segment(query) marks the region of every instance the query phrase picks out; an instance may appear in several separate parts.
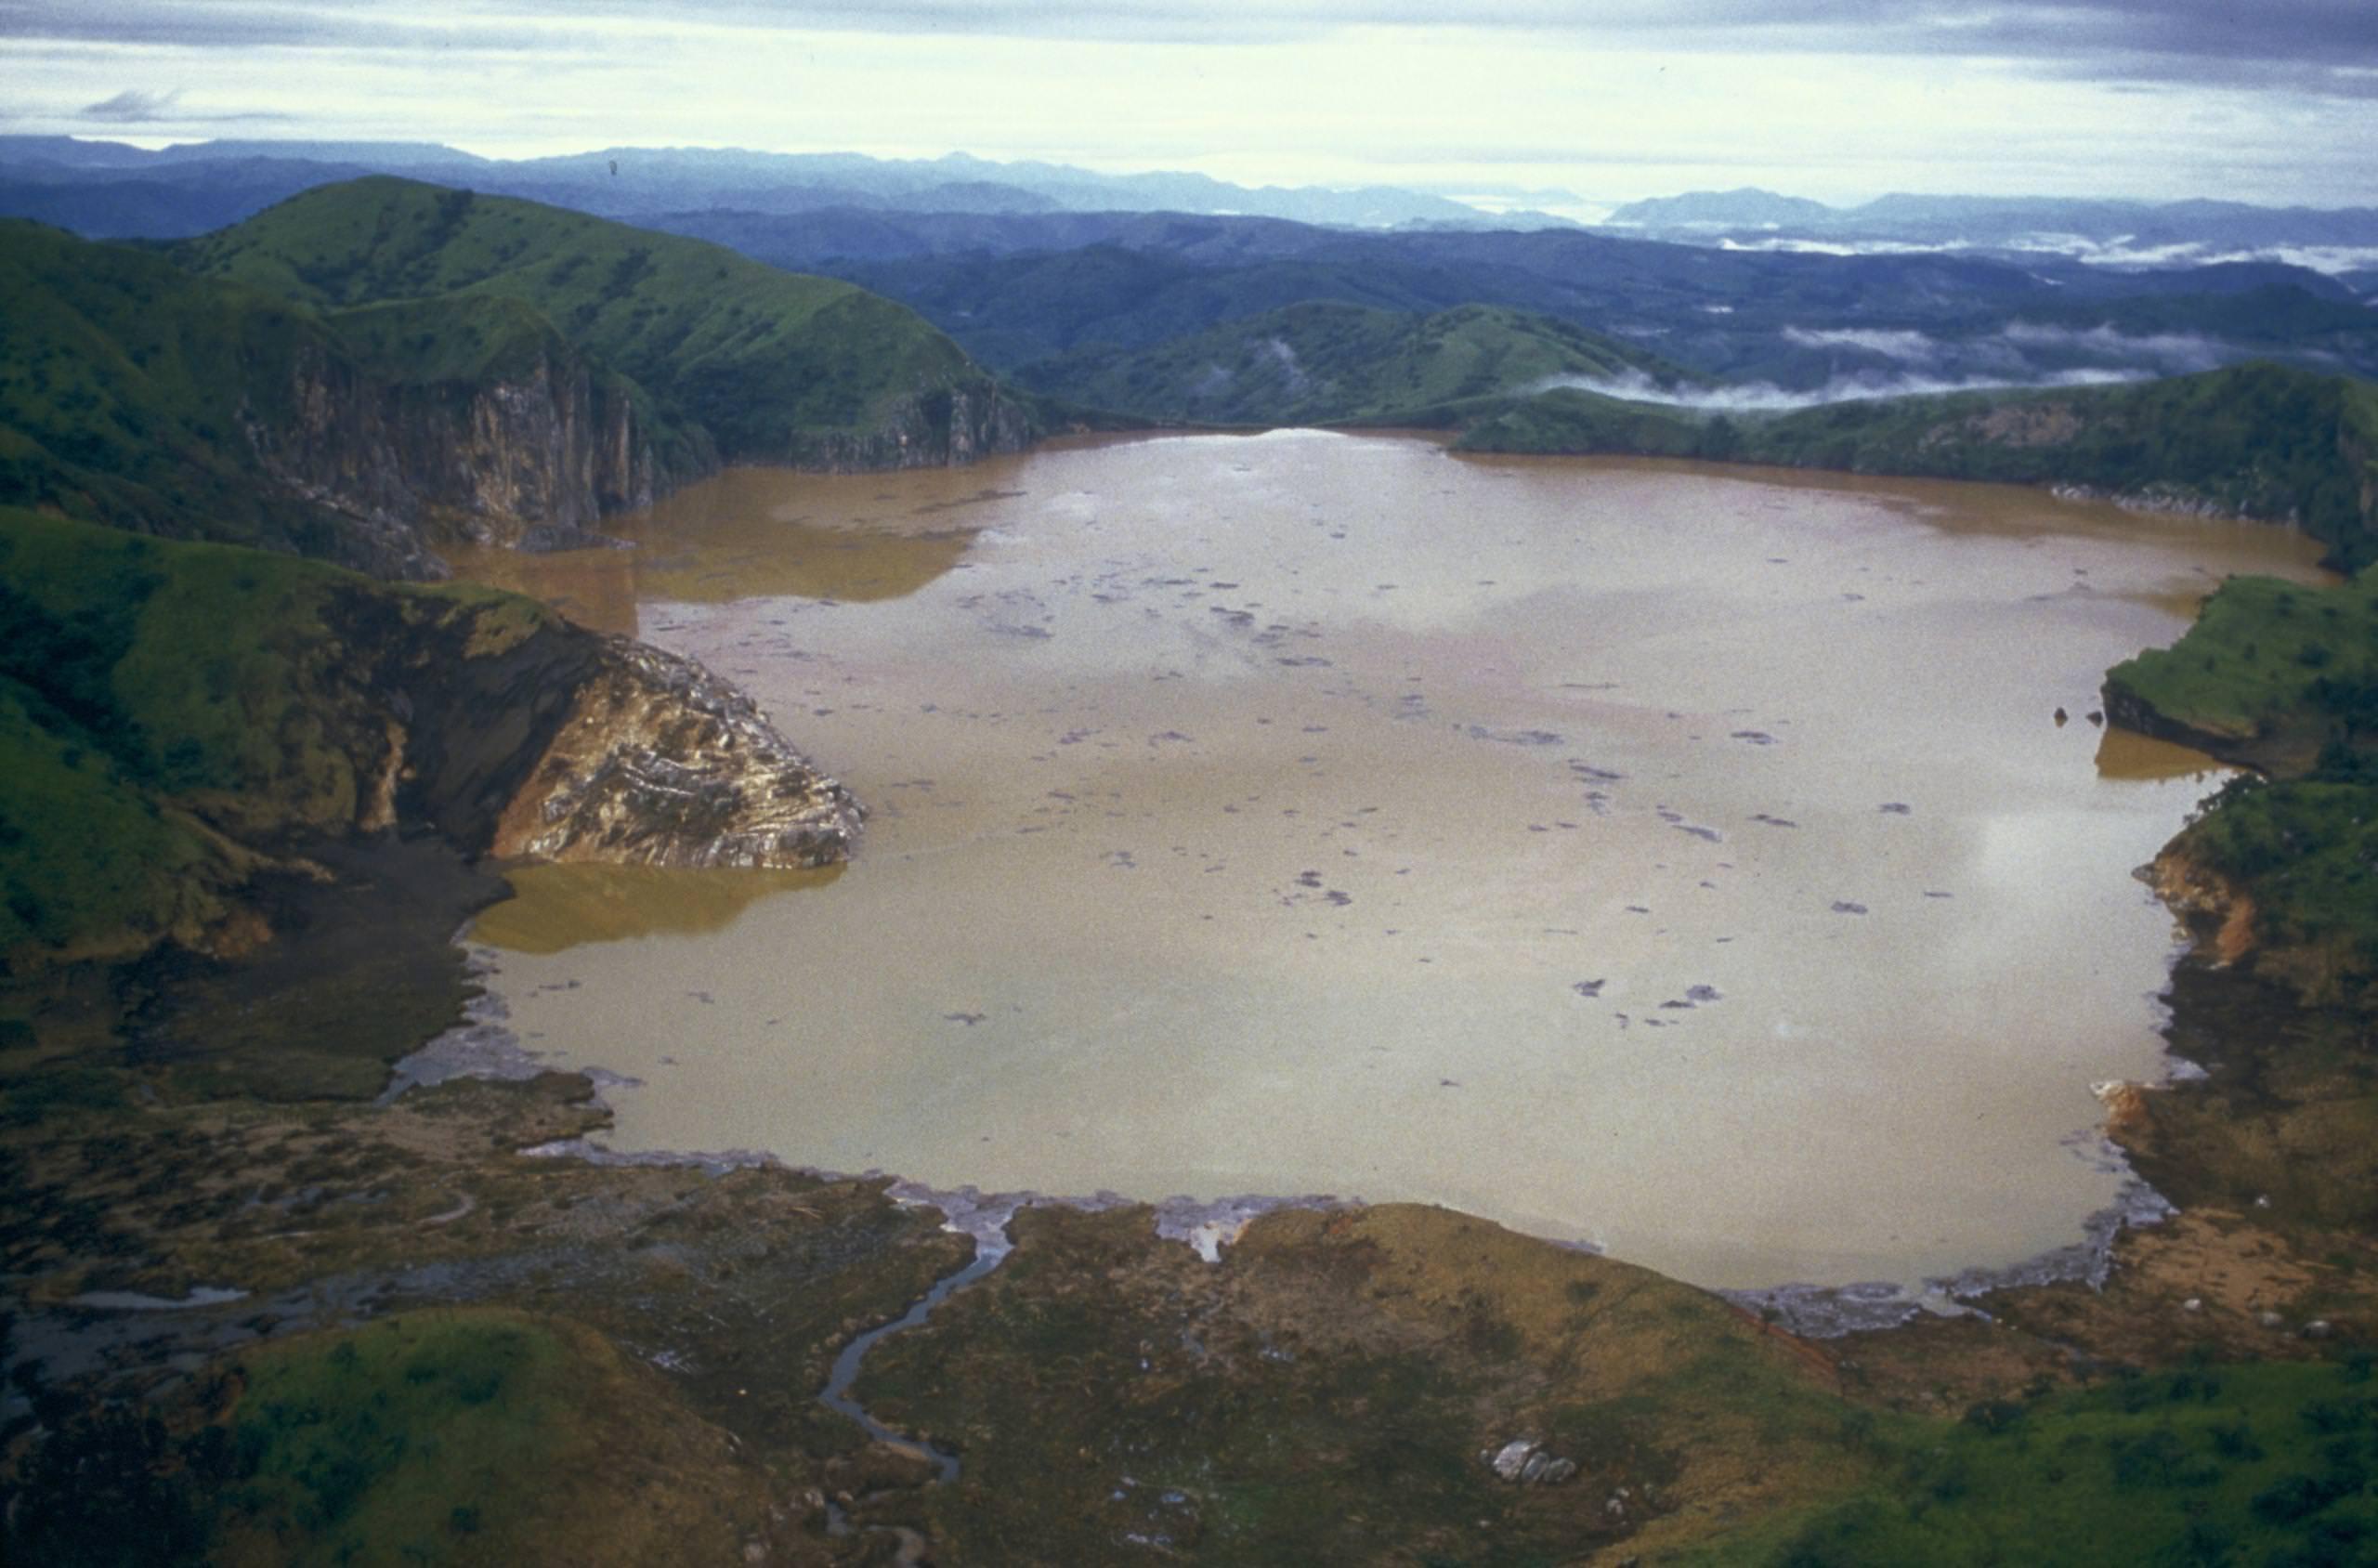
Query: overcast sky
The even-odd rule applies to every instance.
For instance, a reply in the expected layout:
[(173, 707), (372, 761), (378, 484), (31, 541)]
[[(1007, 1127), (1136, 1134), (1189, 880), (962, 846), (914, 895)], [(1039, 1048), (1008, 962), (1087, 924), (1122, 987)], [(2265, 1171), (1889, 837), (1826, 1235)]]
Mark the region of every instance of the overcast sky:
[(1398, 0), (883, 0), (819, 5), (719, 0), (0, 0), (0, 130), (178, 140), (229, 137), (431, 139), (497, 157), (655, 144), (1049, 159), (1105, 169), (1192, 168), (1244, 183), (1393, 183), (1467, 192), (1492, 186), (1561, 187), (1600, 201), (1750, 182), (1838, 202), (1896, 189), (2228, 198), (2273, 203), (2378, 203), (2378, 0), (1517, 0), (1479, 7)]

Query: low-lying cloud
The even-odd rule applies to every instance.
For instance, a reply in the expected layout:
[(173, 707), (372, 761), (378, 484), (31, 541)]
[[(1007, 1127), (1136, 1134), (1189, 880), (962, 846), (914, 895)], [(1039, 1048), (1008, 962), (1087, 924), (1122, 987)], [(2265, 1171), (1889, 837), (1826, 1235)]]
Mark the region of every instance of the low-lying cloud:
[(1975, 254), (2054, 256), (2108, 269), (2147, 270), (2256, 263), (2288, 265), (2329, 275), (2378, 269), (2378, 246), (2277, 243), (2224, 247), (2198, 241), (2142, 244), (2132, 235), (2102, 240), (2077, 234), (2035, 232), (1997, 240), (1962, 238), (1940, 242), (1882, 239), (1823, 239), (1778, 234), (1751, 240), (1730, 234), (1717, 242), (1719, 250), (1843, 256)]
[(2006, 341), (2023, 348), (2079, 353), (2152, 365), (2174, 374), (2212, 370), (2243, 357), (2243, 350), (2221, 340), (2193, 333), (2126, 334), (2109, 324), (2083, 330), (2018, 320), (2009, 324), (2000, 335)]
[(1815, 348), (1848, 347), (1913, 363), (1929, 361), (1937, 358), (1941, 346), (1927, 334), (1914, 330), (1848, 329), (1806, 329), (1788, 326), (1782, 335), (1797, 346)]
[(1793, 390), (1764, 382), (1716, 387), (1660, 384), (1640, 371), (1604, 378), (1575, 375), (1548, 377), (1527, 389), (1530, 396), (1569, 388), (1626, 400), (1714, 412), (1780, 413), (1836, 403), (1986, 390), (2045, 389), (2119, 384), (2149, 378), (2150, 372), (2132, 370), (2083, 369), (2058, 372), (2030, 378), (1952, 377), (1862, 372), (1838, 376), (1815, 388)]

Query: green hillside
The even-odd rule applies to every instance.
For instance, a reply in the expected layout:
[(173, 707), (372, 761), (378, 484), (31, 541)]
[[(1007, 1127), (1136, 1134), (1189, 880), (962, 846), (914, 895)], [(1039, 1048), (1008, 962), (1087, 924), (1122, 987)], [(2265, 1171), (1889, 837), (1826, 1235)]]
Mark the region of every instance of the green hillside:
[(0, 502), (34, 505), (156, 532), (219, 538), (322, 556), (354, 557), (340, 522), (320, 508), (262, 480), (241, 420), (284, 421), (292, 416), (290, 377), (261, 371), (308, 357), (345, 367), (353, 358), (315, 313), (255, 291), (189, 276), (161, 256), (124, 246), (89, 243), (35, 224), (0, 221)]
[(1158, 420), (1243, 425), (1399, 421), (1441, 418), (1447, 405), (1522, 391), (1561, 376), (1605, 378), (1635, 373), (1672, 382), (1680, 372), (1640, 350), (1556, 320), (1499, 307), (1471, 305), (1425, 317), (1332, 301), (1312, 301), (1238, 320), (1140, 350), (1102, 349), (1066, 356), (1020, 372), (1028, 385), (1079, 403)]
[(391, 177), (373, 177), (309, 190), (229, 229), (178, 245), (172, 254), (193, 270), (328, 309), (406, 301), (504, 299), (532, 307), (571, 343), (645, 388), (669, 417), (702, 427), (726, 460), (806, 462), (833, 456), (832, 437), (863, 439), (937, 409), (941, 429), (918, 429), (911, 439), (947, 441), (951, 394), (996, 401), (997, 387), (951, 341), (909, 310), (849, 284), (780, 271), (718, 247), (518, 200), (487, 197)]
[(2378, 385), (2267, 363), (2150, 382), (2054, 390), (1985, 392), (1837, 403), (1782, 414), (1729, 414), (1661, 407), (1566, 389), (1511, 403), (1475, 422), (1459, 444), (1475, 451), (1632, 453), (1751, 462), (1867, 473), (2073, 486), (2177, 506), (2202, 505), (2256, 517), (2295, 521), (2348, 570), (2378, 559)]
[[(494, 297), (401, 304), (328, 313), (242, 284), (192, 275), (153, 250), (88, 242), (35, 225), (0, 221), (0, 500), (159, 535), (248, 544), (341, 562), (385, 575), (433, 575), (439, 531), (425, 516), (454, 480), (453, 440), (473, 428), (471, 402), (499, 385), (585, 378), (599, 401), (635, 411), (634, 427), (663, 486), (710, 470), (716, 459), (703, 435), (668, 420), (638, 387), (588, 361), (531, 306)], [(590, 427), (599, 409), (577, 411)]]
[(2259, 577), (2232, 578), (2208, 600), (2196, 624), (2171, 648), (2147, 651), (2110, 671), (2105, 688), (2110, 715), (2132, 727), (2202, 744), (2227, 759), (2255, 764), (2267, 777), (2240, 776), (2172, 846), (2189, 864), (2219, 874), (2252, 898), (2262, 968), (2285, 978), (2314, 1002), (2378, 1001), (2378, 566), (2346, 582), (2320, 589)]
[(380, 721), (363, 699), (372, 672), (344, 636), (359, 605), (410, 624), (441, 625), (477, 652), (501, 650), (548, 623), (534, 603), (475, 587), (389, 588), (329, 566), (237, 547), (163, 541), (0, 507), (0, 960), (12, 953), (136, 948), (167, 934), (191, 937), (224, 912), (218, 895), (256, 860), (250, 847), (348, 829), (364, 815), (372, 782), (361, 770), (381, 741)]

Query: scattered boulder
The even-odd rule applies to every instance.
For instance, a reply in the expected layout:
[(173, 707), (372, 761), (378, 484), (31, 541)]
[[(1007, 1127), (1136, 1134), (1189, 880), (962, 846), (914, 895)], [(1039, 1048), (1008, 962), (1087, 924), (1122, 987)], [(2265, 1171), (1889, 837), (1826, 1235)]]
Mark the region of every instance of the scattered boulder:
[(1532, 1438), (1516, 1438), (1496, 1448), (1481, 1451), (1480, 1458), (1504, 1482), (1520, 1485), (1558, 1485), (1574, 1477), (1578, 1468), (1573, 1460), (1554, 1455)]

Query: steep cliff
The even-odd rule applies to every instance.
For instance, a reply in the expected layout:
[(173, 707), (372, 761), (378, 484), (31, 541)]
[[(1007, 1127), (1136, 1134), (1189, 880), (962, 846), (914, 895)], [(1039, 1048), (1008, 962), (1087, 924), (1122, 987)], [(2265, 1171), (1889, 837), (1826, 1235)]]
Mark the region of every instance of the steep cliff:
[(1043, 423), (1037, 401), (1008, 393), (911, 311), (848, 285), (779, 272), (713, 247), (547, 209), (390, 179), (324, 189), (172, 254), (85, 242), (33, 224), (0, 222), (0, 500), (149, 533), (257, 545), (408, 579), (443, 576), (439, 548), (462, 542), (531, 549), (584, 543), (604, 516), (642, 506), (730, 460), (842, 470), (961, 463), (1029, 445)]
[(250, 544), (332, 560), (388, 577), (442, 576), (436, 548), (461, 541), (528, 547), (578, 541), (602, 516), (634, 507), (717, 464), (708, 439), (658, 413), (641, 389), (576, 347), (529, 306), (494, 297), (417, 302), (327, 315), (244, 288), (189, 276), (158, 255), (14, 223), (0, 232), (0, 499), (158, 535)]
[[(432, 546), (459, 542), (534, 549), (583, 543), (601, 516), (650, 504), (658, 493), (715, 466), (708, 451), (696, 443), (672, 464), (657, 461), (650, 424), (631, 384), (598, 370), (532, 311), (510, 302), (485, 300), (348, 313), (331, 321), (351, 352), (308, 344), (287, 365), (288, 399), (281, 418), (248, 418), (243, 430), (264, 471), (290, 490), (375, 529), (413, 529)], [(467, 364), (407, 364), (397, 349), (409, 344), (416, 360), (461, 337), (470, 355)]]
[(319, 189), (173, 252), (189, 268), (330, 311), (410, 300), (443, 308), (499, 300), (535, 311), (575, 348), (633, 381), (660, 417), (703, 436), (725, 461), (843, 468), (960, 463), (1027, 445), (1040, 426), (1036, 406), (1003, 390), (954, 343), (909, 309), (844, 282), (785, 272), (717, 246), (529, 203), (378, 176)]
[(984, 457), (1024, 450), (1040, 435), (1040, 414), (986, 376), (895, 400), (882, 410), (877, 426), (864, 433), (834, 432), (794, 436), (787, 455), (795, 465), (831, 472), (916, 468), (967, 464)]
[(843, 786), (818, 773), (777, 732), (748, 697), (692, 660), (622, 638), (605, 638), (571, 693), (565, 716), (495, 824), (489, 846), (498, 856), (689, 867), (820, 866), (845, 857), (858, 830), (861, 812)]

